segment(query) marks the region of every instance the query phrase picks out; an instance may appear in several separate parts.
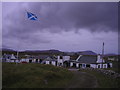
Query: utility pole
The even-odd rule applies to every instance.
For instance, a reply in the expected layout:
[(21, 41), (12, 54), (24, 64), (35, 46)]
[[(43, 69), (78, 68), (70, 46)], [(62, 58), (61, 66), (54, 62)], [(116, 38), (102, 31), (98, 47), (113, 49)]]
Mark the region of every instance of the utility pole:
[(104, 43), (103, 41), (102, 53), (102, 69), (103, 67), (103, 63), (104, 51)]

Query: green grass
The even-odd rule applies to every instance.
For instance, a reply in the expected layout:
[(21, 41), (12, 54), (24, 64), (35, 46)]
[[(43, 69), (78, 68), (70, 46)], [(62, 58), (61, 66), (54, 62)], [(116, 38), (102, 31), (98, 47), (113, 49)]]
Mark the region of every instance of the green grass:
[(2, 66), (2, 87), (5, 88), (54, 88), (65, 87), (68, 82), (69, 82), (71, 77), (73, 76), (72, 72), (68, 71), (68, 70), (63, 68), (57, 67), (50, 65), (34, 64), (35, 63), (27, 64), (17, 64), (17, 65), (14, 63), (3, 63)]
[[(2, 66), (2, 87), (5, 88), (62, 88), (67, 87), (69, 82), (72, 82), (72, 78), (74, 77), (74, 73), (71, 72), (64, 68), (54, 66), (50, 65), (37, 64), (33, 63), (25, 64), (17, 64), (17, 65), (14, 63), (3, 63)], [(79, 71), (86, 72), (95, 76), (97, 80), (98, 84), (98, 88), (118, 88), (120, 85), (117, 84), (120, 83), (120, 79), (114, 79), (102, 74), (95, 71), (85, 70), (81, 70)], [(77, 81), (77, 79), (79, 77), (75, 77)], [(74, 82), (77, 83), (79, 82)]]
[(120, 84), (120, 78), (115, 78), (117, 79), (113, 78), (112, 78), (108, 76), (103, 74), (96, 71), (86, 70), (81, 70), (80, 68), (80, 71), (89, 73), (95, 76), (97, 80), (98, 84), (98, 88), (120, 88), (119, 82)]

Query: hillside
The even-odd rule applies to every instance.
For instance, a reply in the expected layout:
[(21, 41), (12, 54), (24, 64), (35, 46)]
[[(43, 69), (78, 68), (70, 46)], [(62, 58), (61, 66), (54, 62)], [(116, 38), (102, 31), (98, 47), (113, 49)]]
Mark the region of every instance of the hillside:
[(25, 51), (21, 51), (20, 54), (23, 54), (36, 55), (42, 54), (47, 55), (53, 55), (51, 54), (55, 55), (54, 54), (56, 55), (64, 53), (58, 50), (27, 50)]
[[(29, 50), (19, 51), (19, 54), (22, 55), (27, 55), (25, 54), (32, 55), (60, 55), (64, 53), (64, 52), (57, 50), (52, 49), (50, 50)], [(17, 54), (17, 51), (12, 49), (2, 48), (1, 51), (2, 49), (2, 53), (11, 54)]]
[(50, 65), (33, 64), (17, 64), (17, 65), (14, 63), (3, 63), (2, 77), (3, 83), (2, 81), (3, 86), (1, 87), (6, 88), (48, 88), (63, 87), (67, 84), (72, 76), (72, 73), (66, 69), (58, 67), (57, 67)]
[(1, 52), (2, 50), (2, 53), (11, 54), (16, 54), (17, 52), (15, 50), (6, 48), (1, 48), (3, 49), (0, 49)]

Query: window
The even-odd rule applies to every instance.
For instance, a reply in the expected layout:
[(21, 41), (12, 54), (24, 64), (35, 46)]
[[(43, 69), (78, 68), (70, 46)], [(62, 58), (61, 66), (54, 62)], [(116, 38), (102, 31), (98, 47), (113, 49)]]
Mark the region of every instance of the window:
[(36, 64), (38, 61), (38, 59), (36, 59)]
[(83, 67), (82, 66), (82, 64), (79, 64), (79, 68)]
[(32, 60), (29, 60), (29, 63), (32, 63)]
[(60, 56), (60, 59), (62, 59), (62, 56)]
[(86, 67), (90, 67), (90, 64), (87, 64)]
[(107, 68), (106, 64), (105, 63), (104, 68)]
[(98, 68), (100, 68), (100, 65), (98, 65)]
[(76, 63), (73, 63), (73, 67), (76, 67)]
[(53, 61), (49, 61), (49, 64), (53, 63), (51, 62)]
[(82, 67), (85, 67), (85, 64), (82, 64)]

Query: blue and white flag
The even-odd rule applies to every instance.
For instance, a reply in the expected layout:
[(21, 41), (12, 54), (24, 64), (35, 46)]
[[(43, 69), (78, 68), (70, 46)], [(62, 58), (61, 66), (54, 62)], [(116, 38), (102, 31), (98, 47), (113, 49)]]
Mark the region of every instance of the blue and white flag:
[(27, 12), (28, 19), (33, 20), (37, 20), (37, 16), (34, 14), (30, 12)]

